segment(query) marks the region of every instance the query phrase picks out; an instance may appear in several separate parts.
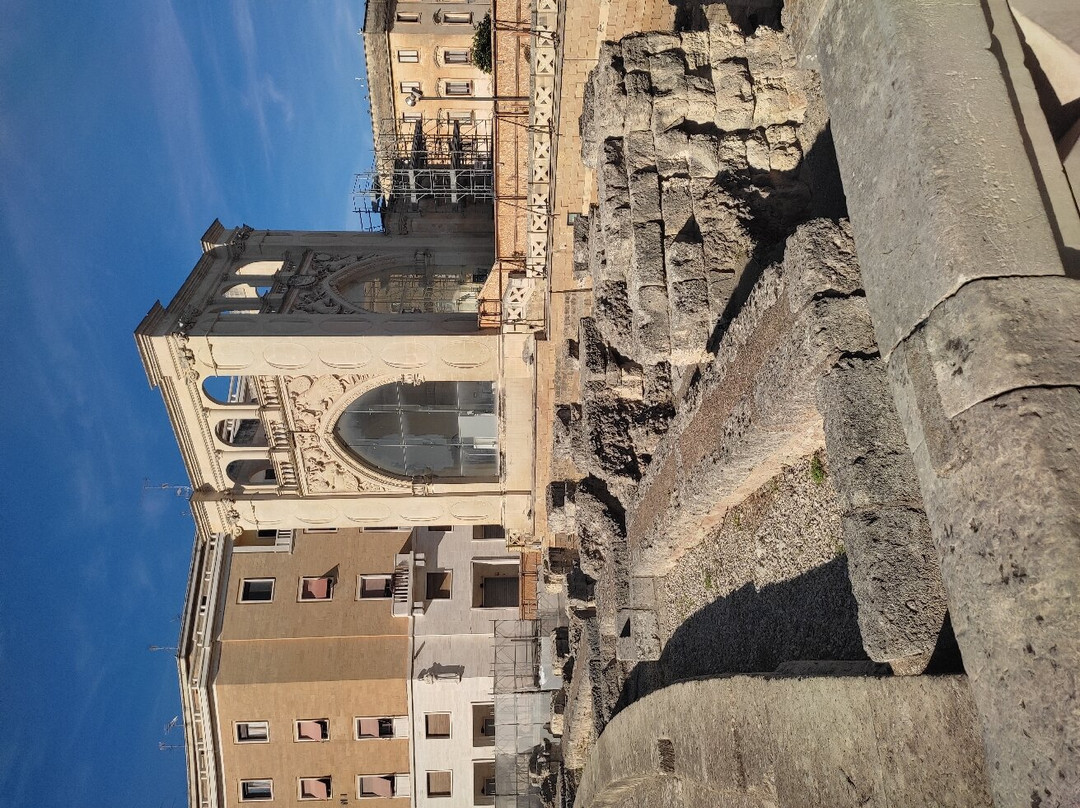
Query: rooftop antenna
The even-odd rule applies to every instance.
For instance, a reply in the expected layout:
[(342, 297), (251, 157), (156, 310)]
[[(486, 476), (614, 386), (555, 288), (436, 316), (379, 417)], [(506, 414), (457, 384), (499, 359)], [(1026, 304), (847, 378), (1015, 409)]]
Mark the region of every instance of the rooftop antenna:
[(165, 724), (163, 731), (163, 733), (167, 735), (171, 730), (177, 727), (180, 723), (180, 718), (178, 715), (173, 717), (170, 721)]
[(159, 751), (170, 751), (184, 748), (184, 743), (176, 744), (168, 744), (161, 740), (158, 745)]

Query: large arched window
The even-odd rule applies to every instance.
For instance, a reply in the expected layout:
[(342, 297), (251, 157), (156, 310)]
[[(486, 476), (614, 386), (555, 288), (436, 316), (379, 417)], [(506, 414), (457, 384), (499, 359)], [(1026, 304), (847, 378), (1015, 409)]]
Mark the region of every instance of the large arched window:
[(336, 293), (357, 307), (371, 312), (388, 314), (411, 313), (474, 313), (478, 311), (478, 295), (487, 274), (484, 270), (470, 267), (425, 265), (421, 263), (413, 266), (365, 268), (345, 272), (342, 277), (331, 284)]
[(395, 382), (368, 391), (351, 404), (339, 418), (334, 431), (337, 438), (357, 457), (376, 468), (398, 476), (452, 478), (492, 478), (498, 475), (498, 450), (494, 384), (490, 382), (428, 382), (417, 385)]

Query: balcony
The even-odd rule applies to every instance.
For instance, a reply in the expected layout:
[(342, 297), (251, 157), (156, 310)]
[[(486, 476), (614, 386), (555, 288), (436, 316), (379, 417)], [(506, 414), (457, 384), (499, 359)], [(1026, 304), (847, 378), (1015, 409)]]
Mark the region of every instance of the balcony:
[(392, 599), (392, 614), (396, 617), (403, 617), (415, 614), (422, 614), (424, 610), (424, 600), (417, 597), (416, 581), (417, 577), (417, 569), (421, 569), (425, 566), (426, 560), (423, 553), (398, 553), (395, 558), (395, 568), (391, 579)]

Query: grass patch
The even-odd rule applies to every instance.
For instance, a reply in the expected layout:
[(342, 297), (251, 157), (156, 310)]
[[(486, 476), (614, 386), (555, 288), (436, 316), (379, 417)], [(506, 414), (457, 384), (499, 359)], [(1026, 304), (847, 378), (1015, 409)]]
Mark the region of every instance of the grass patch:
[(827, 474), (825, 467), (821, 457), (820, 452), (815, 452), (810, 459), (809, 468), (809, 474), (814, 483), (818, 485), (824, 484)]

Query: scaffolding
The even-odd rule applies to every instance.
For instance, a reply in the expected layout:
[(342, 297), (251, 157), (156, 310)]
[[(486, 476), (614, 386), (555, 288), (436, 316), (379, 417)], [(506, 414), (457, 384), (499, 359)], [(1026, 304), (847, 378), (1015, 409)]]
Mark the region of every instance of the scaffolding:
[(383, 135), (377, 139), (375, 160), (372, 170), (355, 175), (352, 192), (353, 209), (360, 217), (362, 229), (371, 232), (396, 232), (406, 216), (421, 213), (425, 206), (452, 206), (460, 211), (466, 204), (494, 201), (492, 142), (487, 121), (476, 122), (440, 117), (433, 120), (422, 119), (398, 127), (394, 121), (384, 122)]
[(562, 685), (561, 678), (552, 674), (550, 638), (555, 630), (564, 620), (559, 603), (550, 603), (541, 595), (537, 619), (494, 621), (493, 685), (495, 709), (495, 742), (496, 808), (540, 808), (550, 799), (553, 782), (561, 764), (560, 744), (550, 732), (552, 698)]

